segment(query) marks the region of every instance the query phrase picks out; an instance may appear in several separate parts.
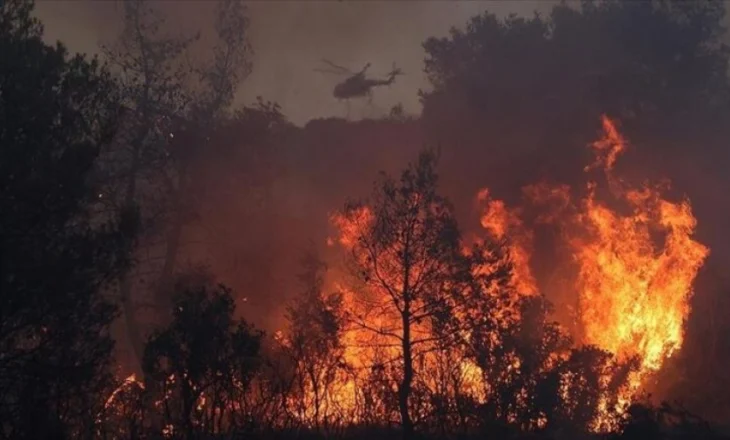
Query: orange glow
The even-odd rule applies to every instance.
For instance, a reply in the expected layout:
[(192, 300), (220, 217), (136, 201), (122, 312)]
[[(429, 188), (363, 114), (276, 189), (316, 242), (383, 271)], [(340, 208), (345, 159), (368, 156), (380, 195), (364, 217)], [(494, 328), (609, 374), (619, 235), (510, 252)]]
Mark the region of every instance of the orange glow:
[[(601, 167), (613, 200), (603, 200), (597, 196), (598, 182), (588, 181), (586, 194), (573, 202), (571, 195), (575, 190), (566, 185), (533, 184), (523, 188), (524, 201), (539, 212), (532, 222), (557, 226), (565, 245), (570, 251), (573, 261), (554, 262), (555, 268), (572, 267), (579, 308), (579, 334), (574, 335), (575, 343), (595, 346), (616, 356), (618, 363), (638, 358), (638, 370), (629, 376), (629, 387), (613, 398), (604, 394), (599, 401), (601, 416), (593, 422), (597, 430), (615, 427), (615, 422), (609, 414), (615, 413), (608, 402), (629, 403), (647, 375), (660, 369), (666, 359), (682, 346), (684, 323), (688, 314), (693, 281), (709, 250), (691, 238), (696, 224), (689, 201), (671, 202), (662, 197), (661, 188), (647, 185), (635, 189), (613, 175), (613, 170), (619, 158), (627, 149), (627, 143), (612, 120), (604, 115), (601, 119), (603, 136), (590, 145), (595, 154), (595, 161), (583, 170), (588, 172)], [(504, 202), (493, 198), (486, 187), (477, 193), (477, 201), (482, 206), (481, 225), (491, 238), (505, 243), (513, 266), (511, 285), (519, 297), (535, 295), (540, 291), (531, 269), (534, 231), (522, 218), (523, 210), (508, 208)], [(348, 307), (360, 323), (347, 332), (347, 359), (354, 365), (363, 366), (376, 357), (374, 353), (363, 351), (362, 346), (379, 346), (378, 355), (396, 359), (400, 350), (392, 336), (400, 331), (399, 318), (377, 303), (388, 302), (387, 292), (376, 289), (355, 292), (345, 289)], [(331, 221), (339, 230), (339, 244), (350, 250), (360, 235), (374, 219), (369, 207), (362, 207), (349, 217), (333, 216)], [(480, 387), (482, 401), (487, 387), (481, 375), (473, 372), (479, 368), (463, 360), (461, 366), (472, 389)], [(563, 398), (570, 400), (569, 389), (578, 378), (563, 377)], [(431, 331), (426, 322), (414, 328), (416, 333), (427, 334)], [(436, 369), (435, 360), (425, 355), (421, 362)], [(620, 203), (629, 208), (624, 215), (611, 207)], [(597, 385), (601, 390), (608, 386), (609, 376), (605, 375)], [(368, 304), (369, 314), (358, 310), (361, 304)], [(494, 313), (504, 320), (515, 314)], [(387, 278), (398, 274), (379, 274)]]
[[(613, 174), (619, 156), (627, 150), (627, 143), (612, 120), (603, 115), (602, 120), (603, 136), (591, 145), (597, 159), (583, 171), (602, 168), (612, 199), (603, 201), (598, 195), (599, 182), (588, 181), (586, 194), (575, 203), (571, 201), (571, 189), (565, 185), (550, 185), (542, 183), (525, 187), (523, 193), (527, 203), (541, 210), (534, 222), (557, 225), (574, 261), (555, 264), (573, 264), (575, 268), (575, 284), (579, 302), (579, 317), (581, 332), (577, 342), (598, 347), (617, 356), (622, 361), (638, 357), (639, 370), (630, 377), (629, 390), (625, 390), (619, 401), (627, 404), (649, 373), (658, 371), (666, 360), (682, 346), (685, 321), (690, 311), (689, 301), (695, 276), (709, 253), (709, 249), (691, 238), (697, 223), (688, 200), (674, 202), (663, 199), (661, 187), (648, 185), (632, 187)], [(489, 200), (481, 225), (497, 238), (509, 237), (516, 285), (529, 286), (536, 285), (529, 266), (532, 232), (519, 218), (520, 209), (508, 210), (500, 200)], [(488, 190), (482, 190), (477, 197), (481, 200), (487, 200)], [(622, 211), (612, 208), (616, 204), (629, 208)], [(610, 420), (600, 420), (596, 423), (610, 424)], [(602, 406), (607, 410), (604, 397)]]
[[(343, 306), (349, 322), (342, 338), (345, 348), (344, 358), (355, 372), (337, 387), (333, 396), (339, 407), (352, 409), (362, 397), (360, 385), (365, 385), (370, 378), (372, 367), (382, 368), (389, 373), (391, 383), (401, 373), (396, 367), (402, 359), (401, 338), (403, 334), (402, 317), (392, 304), (393, 300), (386, 286), (398, 286), (404, 283), (403, 274), (398, 272), (398, 260), (401, 250), (396, 243), (392, 248), (380, 250), (377, 258), (381, 258), (379, 266), (384, 271), (373, 274), (377, 279), (369, 283), (352, 285), (334, 279), (332, 289), (343, 293)], [(483, 402), (485, 398), (485, 387), (480, 369), (469, 359), (455, 350), (439, 347), (437, 340), (432, 338), (434, 331), (430, 318), (410, 323), (411, 340), (420, 342), (414, 348), (413, 362), (417, 367), (417, 381), (430, 389), (450, 390), (448, 394), (469, 396), (476, 401)], [(337, 242), (349, 253), (372, 225), (375, 219), (370, 208), (366, 206), (350, 211), (347, 215), (335, 214), (330, 217), (331, 223), (336, 227), (338, 234)], [(414, 279), (418, 279), (420, 273), (432, 269), (416, 262), (410, 269)], [(459, 385), (446, 384), (443, 378), (447, 375)], [(362, 260), (364, 266), (368, 255), (351, 253)], [(424, 307), (423, 303), (415, 302), (414, 308)], [(425, 412), (431, 410), (426, 404), (421, 410)], [(355, 413), (354, 421), (360, 420)]]
[[(683, 338), (683, 326), (689, 312), (689, 301), (695, 276), (709, 253), (709, 249), (691, 238), (696, 225), (689, 201), (671, 202), (663, 199), (658, 189), (647, 186), (641, 188), (617, 187), (617, 198), (630, 207), (630, 213), (622, 215), (610, 209), (607, 204), (597, 200), (594, 183), (590, 183), (577, 221), (587, 233), (582, 236), (575, 236), (569, 241), (579, 267), (578, 286), (580, 293), (581, 319), (585, 334), (585, 342), (596, 345), (621, 357), (639, 356), (642, 373), (659, 370), (665, 360), (681, 347)], [(619, 154), (626, 150), (625, 142), (609, 119), (604, 117), (605, 137), (592, 145), (610, 180), (612, 168)], [(662, 235), (662, 240), (653, 239), (652, 234)]]
[(126, 388), (132, 385), (136, 385), (142, 389), (144, 389), (144, 383), (137, 380), (135, 374), (131, 374), (113, 391), (107, 399), (104, 405), (105, 409), (110, 407), (114, 402), (119, 393), (123, 391)]
[(514, 271), (513, 286), (518, 293), (524, 295), (532, 295), (537, 294), (537, 286), (530, 269), (530, 256), (532, 252), (533, 233), (525, 228), (519, 216), (519, 212), (507, 210), (504, 201), (491, 199), (489, 195), (489, 190), (485, 188), (479, 191), (477, 195), (477, 201), (484, 205), (480, 223), (497, 241), (506, 240)]
[(612, 170), (620, 154), (626, 150), (626, 142), (622, 136), (618, 131), (613, 121), (609, 119), (606, 115), (602, 115), (601, 119), (604, 136), (599, 140), (591, 144), (596, 155), (596, 159), (594, 163), (585, 167), (584, 170), (588, 171), (594, 168), (601, 167), (608, 173)]
[[(511, 207), (484, 188), (475, 196), (480, 208), (481, 235), (475, 241), (503, 243), (512, 266), (509, 282), (476, 287), (472, 279), (460, 286), (461, 304), (447, 295), (438, 298), (449, 307), (449, 319), (474, 325), (450, 328), (458, 342), (448, 345), (433, 337), (438, 326), (427, 313), (410, 323), (410, 339), (420, 343), (413, 346), (414, 385), (431, 393), (414, 405), (413, 419), (425, 419), (438, 411), (437, 405), (454, 406), (463, 401), (483, 404), (505, 392), (513, 401), (496, 411), (502, 419), (533, 430), (551, 424), (547, 410), (526, 411), (540, 378), (549, 376), (557, 390), (560, 411), (572, 415), (580, 413), (589, 393), (597, 412), (584, 417), (595, 431), (616, 429), (619, 415), (663, 365), (682, 346), (694, 280), (710, 250), (692, 238), (697, 224), (689, 200), (668, 201), (661, 186), (646, 184), (634, 187), (613, 173), (620, 157), (629, 147), (613, 121), (603, 115), (601, 139), (590, 144), (596, 158), (583, 172), (601, 171), (578, 187), (540, 182), (522, 188), (523, 207)], [(401, 238), (369, 246), (381, 248), (357, 251), (369, 233), (379, 229), (373, 207), (363, 206), (328, 217), (337, 232), (325, 241), (330, 253), (339, 248), (365, 268), (377, 257), (378, 269), (348, 277), (345, 268), (332, 265), (323, 278), (321, 291), (341, 294), (341, 332), (336, 359), (320, 361), (324, 347), (309, 359), (287, 357), (288, 374), (301, 376), (280, 402), (287, 415), (310, 427), (368, 423), (370, 415), (397, 421), (399, 415), (392, 402), (403, 365), (404, 316), (392, 287), (407, 285), (407, 276), (399, 271), (399, 258), (405, 254)], [(548, 271), (567, 275), (564, 283), (577, 304), (577, 326), (572, 335), (572, 348), (565, 328), (539, 321), (533, 330), (521, 303), (536, 300), (546, 289), (534, 267), (542, 226), (556, 235), (561, 257), (544, 263)], [(206, 390), (195, 403), (197, 412), (219, 414), (215, 392)], [(451, 274), (448, 267), (430, 267), (425, 258), (408, 267), (415, 280), (424, 273)], [(276, 349), (292, 354), (296, 344), (285, 329), (271, 335)], [(501, 269), (504, 259), (498, 251), (486, 264), (472, 269), (472, 274), (491, 274)], [(168, 376), (158, 406), (173, 397), (173, 384), (188, 377)], [(454, 278), (439, 277), (435, 296), (455, 285)], [(133, 374), (107, 398), (108, 407), (122, 389), (138, 382)], [(464, 306), (474, 299), (497, 298), (483, 308)], [(412, 308), (421, 311), (429, 307), (422, 298), (412, 298)], [(170, 438), (178, 427), (166, 424), (162, 434)], [(262, 414), (280, 403), (264, 399)], [(418, 205), (420, 195), (412, 198), (419, 214), (432, 208)], [(266, 379), (259, 379), (250, 389), (264, 389)], [(248, 390), (240, 383), (232, 387), (243, 396)], [(226, 403), (240, 409), (246, 399)], [(474, 249), (461, 242), (465, 256)], [(472, 345), (493, 352), (477, 354)], [(569, 308), (572, 304), (556, 303), (555, 307)], [(625, 366), (637, 361), (635, 371)], [(481, 335), (475, 328), (487, 328)]]

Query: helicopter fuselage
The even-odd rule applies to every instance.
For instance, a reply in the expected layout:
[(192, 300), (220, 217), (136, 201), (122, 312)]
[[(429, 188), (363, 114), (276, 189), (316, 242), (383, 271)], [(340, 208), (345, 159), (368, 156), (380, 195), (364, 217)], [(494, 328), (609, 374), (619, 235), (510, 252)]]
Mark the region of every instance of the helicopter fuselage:
[(335, 86), (333, 93), (334, 96), (339, 99), (346, 99), (360, 97), (370, 96), (373, 87), (386, 85), (390, 85), (394, 80), (394, 76), (392, 76), (386, 80), (368, 79), (363, 76), (365, 75), (356, 75)]

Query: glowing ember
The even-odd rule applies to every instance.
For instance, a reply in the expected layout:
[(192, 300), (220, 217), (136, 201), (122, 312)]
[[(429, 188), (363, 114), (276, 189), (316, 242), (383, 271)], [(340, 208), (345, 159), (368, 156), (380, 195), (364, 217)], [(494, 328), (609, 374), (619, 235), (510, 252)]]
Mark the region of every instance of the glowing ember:
[(144, 384), (138, 381), (135, 374), (132, 374), (126, 378), (110, 395), (107, 399), (104, 406), (105, 408), (109, 408), (115, 400), (118, 394), (131, 385), (135, 385), (143, 389), (144, 389)]

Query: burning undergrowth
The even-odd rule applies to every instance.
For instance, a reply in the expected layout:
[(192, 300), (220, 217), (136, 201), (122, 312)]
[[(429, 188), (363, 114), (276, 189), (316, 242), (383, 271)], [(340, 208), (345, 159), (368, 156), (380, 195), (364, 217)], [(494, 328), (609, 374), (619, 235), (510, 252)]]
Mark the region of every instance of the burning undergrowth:
[[(651, 389), (649, 377), (660, 370), (664, 362), (682, 346), (685, 322), (689, 314), (693, 281), (709, 252), (708, 248), (692, 239), (696, 223), (689, 200), (672, 202), (662, 197), (667, 184), (646, 183), (638, 187), (631, 186), (613, 173), (615, 162), (628, 146), (612, 121), (604, 116), (602, 120), (604, 136), (591, 145), (597, 160), (585, 168), (586, 173), (602, 172), (603, 176), (591, 176), (584, 188), (572, 188), (567, 185), (541, 183), (523, 188), (525, 207), (508, 210), (501, 201), (488, 199), (486, 190), (479, 194), (479, 200), (486, 200), (482, 224), (494, 237), (514, 236), (509, 245), (515, 266), (515, 284), (524, 286), (523, 291), (530, 293), (535, 282), (529, 264), (533, 248), (534, 229), (547, 224), (559, 238), (564, 252), (552, 262), (554, 272), (568, 274), (557, 287), (570, 290), (577, 303), (567, 325), (573, 329), (576, 342), (597, 347), (615, 356), (619, 361), (634, 360), (638, 366), (621, 392), (623, 402), (630, 401), (643, 386)], [(529, 211), (529, 225), (519, 217)]]
[[(588, 182), (582, 187), (540, 182), (523, 188), (523, 206), (511, 208), (484, 189), (477, 194), (477, 201), (483, 208), (481, 222), (485, 234), (472, 241), (501, 243), (507, 251), (505, 256), (492, 255), (472, 268), (476, 274), (495, 275), (507, 259), (512, 267), (506, 285), (490, 285), (483, 294), (491, 297), (478, 306), (489, 308), (494, 332), (489, 336), (493, 351), (503, 350), (503, 370), (493, 373), (496, 358), (469, 357), (469, 348), (451, 346), (444, 350), (432, 315), (428, 313), (406, 325), (403, 316), (404, 301), (393, 296), (399, 285), (402, 293), (409, 289), (401, 271), (404, 249), (379, 249), (371, 243), (364, 247), (362, 239), (380, 227), (370, 206), (364, 205), (332, 219), (339, 232), (339, 245), (355, 254), (356, 267), (369, 269), (364, 287), (343, 288), (341, 279), (330, 288), (343, 294), (353, 327), (344, 333), (343, 340), (348, 342), (345, 356), (351, 364), (374, 365), (380, 355), (389, 363), (403, 359), (404, 326), (408, 326), (411, 340), (433, 344), (420, 350), (422, 371), (437, 371), (445, 355), (461, 378), (460, 391), (483, 404), (491, 402), (500, 388), (496, 382), (513, 382), (507, 388), (517, 395), (514, 402), (501, 410), (506, 420), (528, 420), (537, 427), (546, 424), (547, 414), (541, 410), (526, 418), (519, 412), (529, 406), (531, 387), (514, 385), (528, 361), (521, 354), (502, 345), (503, 333), (524, 332), (532, 323), (523, 322), (523, 313), (546, 307), (539, 292), (563, 288), (563, 298), (576, 298), (575, 302), (555, 305), (572, 313), (562, 313), (561, 326), (550, 322), (545, 309), (538, 312), (543, 339), (536, 345), (552, 344), (553, 351), (532, 367), (544, 375), (579, 362), (581, 350), (596, 350), (604, 356), (592, 386), (598, 391), (592, 425), (594, 429), (611, 429), (628, 403), (651, 389), (650, 378), (682, 346), (685, 322), (689, 314), (693, 280), (710, 250), (692, 239), (696, 223), (688, 200), (673, 202), (662, 197), (666, 183), (632, 186), (614, 173), (614, 166), (628, 145), (611, 119), (602, 117), (603, 136), (591, 145), (596, 160), (584, 168)], [(533, 274), (535, 235), (546, 230), (553, 234), (555, 247), (547, 272), (559, 275), (542, 287)], [(569, 368), (559, 373), (560, 393), (566, 408), (579, 402), (571, 389), (587, 379)], [(462, 319), (473, 313), (473, 301), (451, 306), (450, 312)], [(463, 324), (460, 332), (468, 347), (476, 331), (473, 326)], [(425, 388), (438, 389), (437, 380), (420, 373), (419, 378)], [(423, 311), (433, 306), (427, 302), (415, 307)], [(562, 335), (547, 336), (546, 327)], [(414, 267), (416, 274), (426, 269)]]
[[(327, 262), (312, 256), (305, 261), (300, 282), (304, 288), (286, 312), (287, 326), (267, 339), (233, 320), (233, 302), (217, 289), (210, 298), (199, 291), (177, 302), (173, 325), (152, 339), (145, 356), (147, 364), (145, 387), (133, 387), (133, 377), (120, 386), (143, 400), (146, 392), (160, 412), (151, 418), (162, 433), (203, 429), (215, 433), (264, 426), (274, 429), (298, 426), (328, 431), (354, 426), (386, 426), (399, 423), (405, 431), (468, 432), (495, 425), (526, 431), (578, 429), (594, 431), (618, 431), (631, 403), (641, 400), (657, 372), (682, 345), (694, 279), (710, 250), (692, 239), (696, 222), (688, 200), (670, 201), (663, 197), (665, 186), (648, 183), (634, 187), (614, 172), (614, 165), (628, 146), (613, 121), (604, 116), (602, 137), (591, 145), (596, 160), (585, 168), (586, 183), (581, 187), (541, 182), (523, 187), (523, 204), (513, 207), (495, 198), (486, 187), (474, 196), (481, 209), (481, 230), (461, 236), (450, 203), (438, 195), (433, 156), (425, 153), (397, 180), (385, 178), (370, 199), (330, 215), (334, 233), (328, 240)], [(119, 405), (124, 393), (115, 390), (106, 405)], [(211, 326), (195, 330), (194, 321)]]

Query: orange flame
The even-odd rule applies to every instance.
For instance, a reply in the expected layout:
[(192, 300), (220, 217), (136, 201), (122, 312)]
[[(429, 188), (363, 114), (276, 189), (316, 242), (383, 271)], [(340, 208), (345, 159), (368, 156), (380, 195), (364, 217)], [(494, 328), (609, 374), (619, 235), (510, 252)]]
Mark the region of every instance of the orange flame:
[(585, 167), (584, 170), (588, 171), (599, 166), (603, 165), (604, 170), (608, 171), (612, 170), (620, 154), (626, 150), (626, 142), (617, 129), (614, 123), (606, 115), (602, 115), (601, 120), (604, 133), (604, 137), (597, 141), (591, 144), (596, 155), (596, 159), (594, 163)]
[[(574, 237), (571, 242), (579, 268), (578, 285), (580, 293), (581, 317), (587, 343), (594, 344), (621, 357), (639, 356), (642, 373), (659, 370), (664, 360), (682, 346), (684, 322), (689, 312), (689, 299), (692, 292), (692, 282), (710, 250), (691, 238), (697, 223), (688, 200), (675, 203), (664, 200), (658, 190), (652, 187), (619, 189), (619, 197), (632, 209), (630, 214), (620, 215), (595, 198), (595, 183), (591, 183), (577, 222), (589, 232), (582, 238)], [(599, 162), (603, 164), (608, 178), (619, 154), (626, 150), (626, 144), (611, 121), (604, 116), (603, 121), (605, 137), (593, 144)], [(658, 244), (652, 234), (658, 232), (664, 236)]]
[(513, 266), (514, 274), (512, 281), (513, 286), (519, 294), (528, 295), (533, 295), (537, 293), (537, 286), (530, 269), (529, 261), (532, 250), (533, 233), (525, 228), (517, 212), (508, 210), (503, 201), (491, 199), (489, 195), (489, 190), (485, 188), (479, 191), (477, 197), (478, 202), (485, 204), (481, 220), (482, 227), (489, 231), (494, 238), (501, 241), (507, 239), (507, 244)]
[[(585, 196), (573, 199), (571, 194), (578, 192), (567, 185), (534, 184), (523, 188), (524, 201), (539, 213), (528, 221), (522, 210), (509, 208), (503, 201), (493, 198), (488, 189), (481, 189), (476, 198), (482, 208), (481, 225), (490, 237), (506, 244), (513, 267), (511, 286), (518, 297), (537, 295), (541, 289), (531, 269), (535, 236), (534, 224), (557, 226), (572, 261), (551, 261), (556, 271), (573, 273), (571, 282), (578, 300), (578, 330), (574, 337), (576, 343), (595, 346), (614, 355), (617, 362), (637, 358), (639, 363), (638, 371), (629, 380), (629, 388), (617, 396), (602, 396), (599, 403), (601, 414), (594, 424), (597, 429), (616, 424), (608, 415), (616, 411), (609, 402), (629, 403), (648, 375), (659, 370), (667, 359), (682, 346), (685, 319), (689, 315), (693, 281), (710, 250), (692, 238), (697, 223), (688, 200), (672, 202), (665, 199), (659, 186), (631, 187), (612, 174), (618, 159), (627, 149), (626, 141), (610, 118), (601, 116), (603, 136), (591, 145), (596, 160), (583, 171), (603, 168), (612, 200), (601, 200), (596, 181), (588, 181)], [(344, 307), (354, 324), (346, 329), (343, 338), (346, 362), (360, 372), (344, 378), (328, 399), (338, 408), (352, 408), (359, 397), (359, 382), (365, 380), (369, 366), (386, 363), (398, 358), (397, 334), (399, 329), (399, 317), (382, 304), (388, 301), (388, 293), (372, 287), (345, 288), (334, 279), (332, 288), (344, 294)], [(339, 245), (350, 251), (357, 243), (358, 237), (373, 223), (374, 215), (369, 207), (363, 206), (346, 216), (334, 215), (329, 218), (338, 231), (338, 237), (326, 240), (329, 246)], [(443, 354), (462, 374), (461, 390), (479, 401), (484, 401), (490, 388), (478, 366), (455, 353)], [(428, 348), (419, 360), (423, 372), (435, 371), (441, 367), (433, 346)], [(567, 401), (580, 398), (569, 396), (568, 388), (578, 377), (564, 376), (560, 396)], [(425, 335), (430, 332), (429, 324), (425, 322), (414, 326), (413, 333)], [(534, 423), (539, 426), (548, 422), (542, 414)], [(607, 372), (600, 385), (605, 389), (610, 378)], [(514, 315), (502, 315), (495, 311), (501, 320), (514, 319)], [(426, 376), (421, 379), (428, 387), (436, 386)], [(628, 214), (613, 207), (619, 204), (628, 208)], [(515, 359), (513, 370), (521, 369), (519, 358)], [(378, 274), (385, 277), (398, 277), (393, 274)]]
[(138, 381), (135, 374), (131, 374), (131, 375), (124, 379), (124, 381), (110, 394), (105, 403), (104, 407), (107, 408), (114, 402), (118, 394), (131, 385), (135, 385), (144, 390), (144, 383)]
[[(529, 203), (544, 210), (535, 221), (560, 226), (577, 268), (576, 283), (583, 343), (596, 346), (617, 356), (619, 360), (639, 358), (639, 371), (631, 380), (631, 389), (623, 400), (628, 400), (648, 374), (659, 370), (666, 359), (682, 346), (684, 323), (690, 311), (689, 301), (695, 276), (709, 253), (709, 249), (691, 238), (697, 223), (688, 200), (673, 202), (663, 199), (660, 186), (630, 187), (613, 175), (613, 169), (620, 155), (627, 150), (627, 143), (610, 118), (602, 116), (603, 137), (590, 145), (597, 159), (583, 171), (602, 167), (615, 203), (621, 203), (630, 208), (629, 214), (621, 214), (597, 197), (597, 183), (592, 181), (587, 184), (587, 195), (576, 205), (571, 204), (569, 187), (565, 185), (551, 186), (543, 183), (526, 187), (523, 192)], [(532, 233), (519, 218), (520, 210), (508, 210), (501, 201), (491, 200), (481, 224), (497, 238), (505, 235), (514, 237), (510, 245), (518, 285), (536, 285), (528, 264)], [(482, 190), (477, 197), (487, 199), (488, 190)]]

